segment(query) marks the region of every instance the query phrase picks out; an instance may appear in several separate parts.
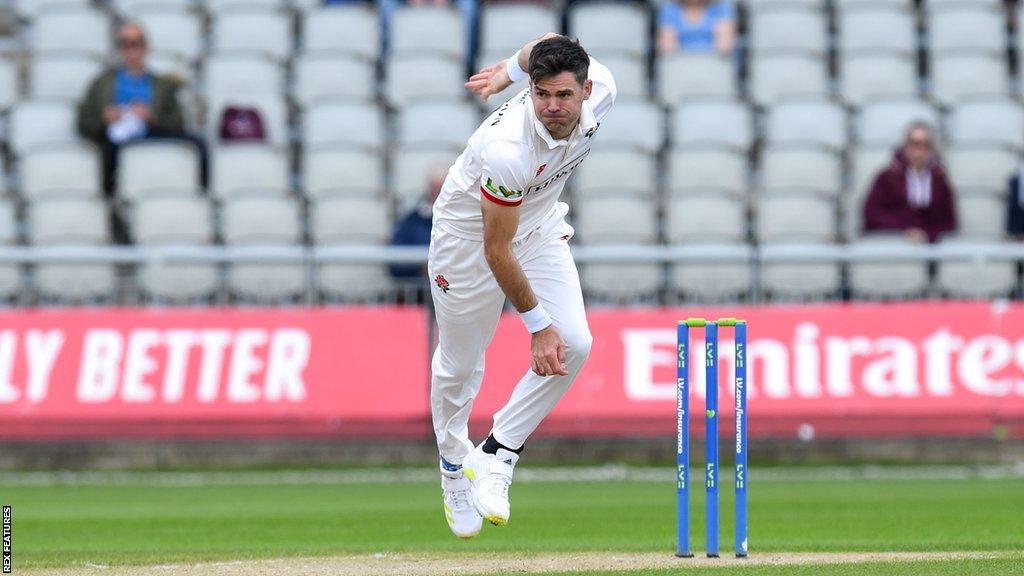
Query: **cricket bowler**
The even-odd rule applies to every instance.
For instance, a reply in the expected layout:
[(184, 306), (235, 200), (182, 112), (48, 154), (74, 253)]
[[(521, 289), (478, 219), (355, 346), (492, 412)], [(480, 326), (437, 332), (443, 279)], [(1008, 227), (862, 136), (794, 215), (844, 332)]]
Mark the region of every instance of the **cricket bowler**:
[[(564, 219), (569, 207), (558, 199), (571, 173), (586, 159), (600, 124), (615, 103), (616, 87), (609, 69), (591, 58), (577, 41), (554, 33), (528, 43), (510, 58), (473, 75), (465, 86), (484, 101), (520, 80), (529, 79), (529, 86), (500, 106), (481, 124), (449, 171), (434, 207), (428, 267), (439, 332), (439, 344), (432, 357), (431, 410), (440, 456), (441, 480), (445, 516), (454, 535), (470, 539), (481, 531), (483, 518), (501, 527), (510, 517), (509, 491), (515, 466), (528, 438), (567, 391), (588, 357), (592, 340), (586, 317), (578, 272), (568, 246), (574, 230)], [(494, 415), (490, 435), (475, 448), (469, 437), (468, 426), (472, 405), (483, 381), (485, 352), (494, 333), (507, 297), (531, 334), (531, 367), (516, 385), (507, 404)]]

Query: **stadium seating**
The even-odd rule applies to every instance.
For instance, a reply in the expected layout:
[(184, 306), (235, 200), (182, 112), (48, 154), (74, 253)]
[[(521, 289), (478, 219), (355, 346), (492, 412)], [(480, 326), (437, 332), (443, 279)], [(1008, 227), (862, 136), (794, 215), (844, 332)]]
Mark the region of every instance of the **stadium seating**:
[(761, 273), (762, 290), (775, 300), (800, 300), (834, 298), (840, 290), (842, 277), (840, 264), (836, 261), (814, 262), (781, 262), (772, 260), (776, 255), (793, 246), (785, 243), (765, 243), (761, 248), (763, 257), (768, 260), (763, 266)]
[(657, 206), (650, 198), (622, 196), (616, 197), (603, 196), (595, 198), (589, 198), (584, 202), (580, 202), (575, 210), (575, 221), (578, 236), (592, 244), (652, 244), (657, 242)]
[(834, 197), (838, 196), (842, 183), (842, 169), (841, 158), (836, 154), (819, 147), (785, 146), (781, 147), (771, 147), (764, 151), (762, 158), (760, 188), (763, 193), (784, 192), (789, 193), (802, 192)]
[(1006, 146), (1020, 153), (1024, 148), (1024, 132), (1020, 128), (1024, 123), (1024, 108), (1018, 103), (1008, 98), (994, 98), (963, 103), (952, 110), (947, 120), (947, 131), (950, 142), (957, 145), (970, 144), (996, 144)]
[[(948, 296), (964, 299), (986, 299), (1007, 297), (1016, 289), (1016, 263), (987, 261), (979, 258), (969, 258), (962, 261), (943, 262), (938, 266), (937, 281), (939, 289)], [(979, 238), (961, 237), (951, 237), (942, 240), (940, 247), (944, 249), (969, 249), (979, 244)]]
[(893, 9), (900, 9), (909, 10), (913, 9), (914, 0), (832, 0), (837, 13), (841, 15), (851, 10), (866, 8), (876, 8), (881, 7)]
[[(467, 70), (501, 62), (528, 40), (563, 26), (612, 71), (619, 91), (615, 109), (601, 124), (592, 154), (568, 182), (576, 245), (632, 243), (729, 254), (727, 261), (584, 263), (580, 273), (587, 295), (619, 301), (854, 298), (885, 299), (931, 295), (976, 299), (1014, 295), (1020, 284), (1014, 261), (944, 260), (929, 279), (927, 262), (878, 256), (907, 247), (904, 237), (861, 238), (862, 204), (876, 174), (887, 165), (911, 121), (928, 122), (957, 198), (959, 233), (940, 244), (954, 253), (1004, 241), (1007, 181), (1024, 166), (1024, 111), (1019, 96), (1024, 38), (1024, 8), (997, 0), (746, 0), (737, 3), (741, 48), (737, 54), (659, 53), (654, 42), (657, 3), (602, 1), (480, 4), (478, 30), (454, 7), (398, 6), (389, 16), (368, 3), (323, 6), (318, 0), (17, 0), (16, 37), (0, 47), (0, 243), (95, 246), (109, 243), (108, 209), (124, 218), (136, 244), (206, 246), (220, 239), (231, 249), (270, 243), (290, 249), (385, 244), (394, 222), (424, 199), (432, 177), (452, 164), (484, 115), (528, 87), (524, 80), (480, 105), (463, 88)], [(109, 265), (48, 262), (35, 266), (0, 265), (0, 299), (9, 301), (26, 291), (47, 301), (90, 302), (117, 300), (132, 285), (154, 302), (196, 302), (229, 295), (242, 302), (291, 302), (315, 290), (324, 300), (363, 301), (392, 286), (385, 265), (280, 263), (270, 259), (266, 264), (139, 264), (122, 283)], [(114, 25), (125, 19), (138, 20), (148, 32), (151, 69), (180, 77), (188, 125), (206, 139), (210, 179), (204, 191), (197, 149), (184, 142), (135, 142), (121, 150), (116, 202), (103, 201), (100, 152), (76, 133), (76, 105), (90, 80), (115, 56)], [(254, 107), (264, 119), (266, 143), (224, 143), (219, 136), (222, 113), (229, 106)], [(798, 244), (847, 244), (856, 261), (773, 259)], [(67, 213), (80, 209), (84, 217), (64, 237), (56, 232)], [(177, 222), (168, 212), (189, 215)], [(267, 224), (269, 213), (284, 221)]]
[(855, 297), (865, 299), (903, 299), (923, 296), (928, 286), (927, 262), (901, 260), (892, 255), (912, 243), (902, 235), (877, 234), (863, 237), (851, 242), (851, 252), (858, 257), (858, 261), (849, 264), (849, 273), (850, 287)]
[(765, 134), (767, 142), (772, 145), (811, 145), (823, 147), (835, 151), (843, 151), (848, 141), (846, 113), (841, 107), (826, 100), (813, 99), (803, 100), (794, 99), (776, 105), (767, 112)]
[(748, 297), (751, 289), (751, 268), (748, 262), (753, 258), (753, 250), (748, 244), (702, 245), (701, 250), (725, 249), (742, 257), (738, 263), (710, 262), (681, 263), (673, 266), (669, 274), (673, 293), (679, 293), (683, 298), (711, 302), (727, 302)]
[(593, 263), (580, 266), (581, 282), (586, 295), (607, 300), (629, 303), (650, 301), (655, 297), (663, 282), (662, 267), (656, 264), (638, 263), (619, 263), (601, 264)]
[(233, 95), (244, 95), (277, 96), (284, 93), (285, 85), (284, 70), (276, 63), (258, 54), (243, 53), (215, 55), (208, 58), (205, 65), (206, 93), (210, 97)]
[(793, 194), (778, 193), (761, 197), (756, 208), (757, 218), (757, 237), (761, 243), (802, 242), (811, 244), (832, 243), (836, 238), (836, 224), (835, 203), (829, 198), (808, 194)]
[(144, 27), (150, 48), (154, 53), (170, 55), (194, 63), (201, 57), (204, 43), (202, 18), (200, 14), (188, 10), (187, 5), (176, 6), (162, 1), (155, 5), (146, 0), (135, 7), (129, 8), (133, 18)]
[(588, 203), (591, 198), (607, 196), (655, 197), (657, 174), (657, 157), (634, 148), (609, 146), (602, 149), (593, 149), (588, 158), (577, 170), (574, 182), (576, 190), (585, 195)]
[(307, 196), (312, 199), (333, 195), (354, 196), (370, 196), (384, 194), (384, 163), (381, 157), (369, 150), (345, 147), (325, 147), (307, 150), (304, 154), (302, 161), (304, 176), (304, 190)]
[(395, 198), (398, 209), (402, 214), (410, 209), (420, 200), (424, 198), (431, 172), (442, 170), (446, 171), (462, 151), (460, 147), (449, 145), (409, 145), (397, 148), (391, 172), (391, 192)]
[(29, 96), (35, 98), (51, 98), (76, 100), (83, 94), (93, 79), (99, 74), (104, 64), (94, 56), (75, 54), (64, 55), (52, 54), (37, 56), (30, 69)]
[(212, 29), (213, 47), (216, 53), (249, 52), (268, 57), (278, 62), (284, 61), (290, 57), (292, 50), (291, 18), (288, 14), (278, 10), (251, 8), (228, 9), (213, 18)]
[(1002, 57), (978, 52), (958, 52), (948, 53), (940, 52), (932, 55), (932, 95), (938, 103), (949, 106), (973, 98), (991, 96), (1005, 96), (1010, 92), (1007, 64)]
[[(169, 195), (139, 199), (132, 211), (133, 238), (136, 243), (143, 246), (202, 246), (211, 244), (214, 238), (213, 213), (210, 202), (194, 196)], [(158, 301), (185, 303), (201, 301), (212, 298), (218, 289), (220, 282), (218, 266), (211, 263), (177, 263), (158, 261), (140, 266), (138, 283), (143, 293)]]
[(751, 110), (740, 102), (729, 100), (693, 100), (676, 107), (670, 125), (670, 139), (676, 145), (724, 145), (744, 151), (749, 149), (754, 139), (753, 116)]
[(57, 10), (44, 10), (35, 16), (32, 29), (32, 48), (37, 55), (54, 52), (79, 53), (104, 59), (111, 51), (113, 34), (109, 17), (99, 10), (87, 7), (75, 8), (70, 7)]
[(755, 13), (760, 11), (780, 8), (798, 8), (803, 10), (820, 11), (825, 8), (825, 0), (745, 0), (744, 4), (748, 10)]
[[(30, 244), (41, 246), (94, 246), (107, 244), (109, 240), (107, 208), (101, 199), (76, 196), (34, 201), (27, 207), (28, 239)], [(116, 284), (114, 265), (76, 262), (50, 262), (35, 265), (34, 286), (43, 301), (93, 302), (108, 301), (113, 298)]]
[(379, 23), (379, 17), (376, 12), (361, 4), (353, 4), (320, 8), (307, 12), (303, 17), (303, 29), (301, 49), (304, 54), (310, 55), (322, 52), (351, 55), (369, 61), (376, 60), (381, 50), (381, 39)]
[(481, 10), (481, 50), (485, 52), (502, 52), (509, 56), (517, 51), (527, 42), (537, 38), (548, 32), (560, 30), (559, 14), (549, 6), (538, 4), (516, 4), (488, 3)]
[(619, 54), (639, 59), (643, 58), (649, 51), (649, 16), (639, 4), (622, 2), (596, 1), (598, 2), (578, 2), (572, 5), (569, 13), (568, 32), (579, 39), (589, 52), (599, 59), (611, 55)]
[[(161, 0), (157, 3), (152, 0), (111, 0), (110, 5), (116, 13), (127, 18), (138, 18), (140, 14), (152, 8), (167, 9), (171, 9), (177, 11), (185, 11), (194, 7), (194, 3), (190, 0)], [(44, 0), (48, 2), (52, 0)]]
[(695, 192), (717, 190), (729, 195), (738, 196), (747, 192), (749, 165), (746, 155), (729, 147), (676, 146), (669, 158), (666, 173), (665, 193), (669, 197)]
[(129, 144), (124, 147), (119, 154), (118, 182), (118, 194), (121, 199), (130, 201), (146, 196), (170, 194), (179, 195), (196, 195), (200, 192), (199, 160), (198, 153), (193, 144), (179, 141), (168, 141), (152, 140)]
[(823, 11), (782, 3), (777, 6), (753, 11), (750, 15), (750, 47), (756, 60), (769, 51), (785, 51), (800, 52), (819, 57), (826, 51), (828, 42), (826, 16)]
[[(99, 197), (102, 188), (101, 169), (101, 161), (99, 151), (92, 145), (73, 143), (32, 149), (26, 152), (19, 160), (20, 188), (21, 197), (27, 200), (41, 199), (52, 196), (80, 195), (90, 197)], [(53, 166), (60, 166), (61, 170), (55, 170)]]
[(54, 99), (32, 99), (19, 101), (10, 111), (8, 122), (8, 143), (14, 155), (19, 156), (31, 148), (41, 146), (72, 143), (78, 139), (74, 131), (75, 115), (74, 105), (66, 100)]
[(375, 104), (344, 100), (316, 102), (306, 109), (303, 124), (303, 140), (307, 146), (334, 145), (356, 145), (379, 151), (384, 145), (384, 120), (382, 112)]
[(463, 40), (466, 36), (463, 19), (455, 10), (447, 7), (423, 7), (403, 6), (395, 10), (391, 22), (391, 49), (394, 54), (410, 53), (446, 56), (462, 61), (465, 57), (466, 46)]
[(424, 99), (441, 99), (460, 100), (464, 98), (465, 90), (462, 85), (465, 80), (464, 66), (461, 61), (451, 56), (410, 54), (395, 54), (388, 62), (385, 91), (391, 104), (399, 108), (416, 101)]
[(287, 5), (287, 0), (203, 0), (203, 7), (213, 16), (217, 16), (226, 11), (238, 9), (278, 9), (283, 8)]
[(14, 0), (13, 3), (19, 16), (30, 21), (34, 21), (40, 12), (71, 8), (76, 9), (87, 8), (92, 3), (88, 0)]
[(679, 53), (674, 55), (662, 56), (659, 60), (657, 74), (658, 78), (659, 98), (663, 104), (674, 105), (694, 97), (709, 97), (727, 99), (733, 99), (739, 95), (733, 63), (727, 58), (715, 55)]
[[(385, 205), (371, 197), (355, 198), (336, 196), (320, 199), (311, 206), (311, 234), (319, 246), (367, 245), (384, 244), (390, 235), (390, 216)], [(389, 283), (385, 267), (379, 264), (324, 263), (318, 267), (317, 278), (319, 291), (331, 300), (360, 300), (371, 296)]]
[(19, 81), (18, 77), (19, 73), (17, 64), (10, 59), (0, 56), (0, 112), (6, 111), (10, 107), (18, 100), (19, 94)]
[(845, 10), (838, 16), (839, 38), (839, 50), (842, 58), (848, 58), (859, 52), (869, 51), (880, 56), (908, 55), (916, 51), (917, 45), (915, 15), (905, 6), (899, 6), (894, 3), (883, 3), (863, 2), (858, 6), (853, 6)]
[(930, 7), (927, 15), (930, 47), (932, 51), (941, 52), (947, 50), (974, 50), (994, 52), (1002, 52), (1006, 49), (1005, 16), (999, 11), (975, 2), (964, 2)]
[(668, 208), (667, 239), (671, 244), (746, 243), (746, 205), (744, 200), (714, 192), (709, 192), (704, 194), (694, 193), (672, 199)]
[(306, 107), (317, 100), (349, 98), (371, 100), (376, 96), (376, 68), (371, 62), (346, 55), (324, 54), (305, 54), (297, 58), (294, 64), (295, 84), (294, 96), (299, 106)]
[(828, 91), (827, 67), (825, 61), (810, 53), (798, 53), (794, 54), (766, 55), (754, 58), (752, 65), (752, 97), (755, 103), (761, 105), (772, 105), (788, 97), (824, 97)]
[(939, 114), (934, 108), (922, 100), (911, 98), (877, 100), (864, 106), (854, 121), (855, 132), (860, 145), (893, 146), (903, 141), (906, 130), (912, 122), (922, 121), (934, 128), (939, 127)]
[(993, 226), (993, 223), (1001, 223), (1005, 220), (1006, 208), (1006, 201), (1000, 194), (984, 193), (960, 193), (957, 197), (958, 232), (965, 236), (976, 238), (987, 238), (997, 242), (1003, 235), (1003, 230), (1001, 226)]
[(597, 137), (602, 144), (626, 145), (653, 154), (660, 150), (664, 138), (663, 131), (664, 122), (661, 110), (650, 101), (636, 99), (616, 101), (616, 114), (608, 116), (602, 123)]
[(639, 99), (648, 97), (650, 83), (645, 64), (639, 60), (620, 55), (613, 55), (602, 58), (601, 62), (609, 69), (614, 76), (618, 98), (629, 99)]
[(909, 54), (883, 54), (867, 53), (863, 55), (851, 55), (840, 61), (840, 90), (844, 101), (853, 106), (861, 106), (872, 101), (888, 98), (912, 98), (918, 94), (918, 86), (916, 58)]
[[(224, 243), (230, 246), (275, 246), (298, 247), (302, 240), (301, 215), (298, 203), (293, 199), (277, 195), (231, 198), (224, 201), (221, 213), (222, 224), (221, 233)], [(263, 302), (287, 302), (299, 297), (303, 291), (305, 279), (305, 270), (302, 264), (276, 262), (264, 256), (259, 263), (235, 263), (228, 266), (227, 277), (227, 286), (230, 292), (242, 301)]]
[(253, 144), (237, 143), (219, 146), (211, 151), (211, 173), (210, 190), (213, 195), (220, 198), (226, 198), (250, 195), (287, 195), (291, 188), (289, 158), (283, 151), (275, 147), (257, 143)]
[(466, 102), (454, 100), (429, 100), (410, 104), (404, 107), (397, 120), (396, 142), (401, 145), (434, 145), (463, 146), (476, 129), (480, 120), (478, 108)]
[(1020, 156), (1011, 149), (997, 145), (965, 145), (951, 147), (944, 152), (944, 156), (948, 174), (955, 189), (962, 193), (987, 193), (995, 195), (1004, 194), (1007, 189), (1009, 177), (1020, 169)]
[[(18, 240), (18, 226), (16, 208), (11, 199), (0, 196), (0, 246), (10, 246), (16, 244)], [(24, 278), (18, 265), (14, 264), (0, 264), (0, 299), (10, 301), (22, 292)]]

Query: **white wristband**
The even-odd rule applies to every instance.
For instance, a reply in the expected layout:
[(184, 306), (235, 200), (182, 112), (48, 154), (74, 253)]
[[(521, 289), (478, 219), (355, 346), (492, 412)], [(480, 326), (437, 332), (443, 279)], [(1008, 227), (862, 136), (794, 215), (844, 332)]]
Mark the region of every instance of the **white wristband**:
[(540, 331), (548, 327), (553, 323), (549, 315), (539, 302), (536, 307), (526, 312), (519, 313), (528, 331), (532, 334)]
[(507, 60), (506, 65), (507, 74), (512, 82), (515, 83), (528, 77), (528, 73), (526, 71), (522, 70), (519, 64), (519, 58), (521, 50), (520, 50)]

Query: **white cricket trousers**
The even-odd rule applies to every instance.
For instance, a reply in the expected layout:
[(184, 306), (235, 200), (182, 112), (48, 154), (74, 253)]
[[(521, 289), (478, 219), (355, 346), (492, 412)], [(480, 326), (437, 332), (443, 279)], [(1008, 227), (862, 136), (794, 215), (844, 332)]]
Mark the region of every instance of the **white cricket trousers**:
[[(428, 262), (428, 269), (439, 332), (439, 343), (432, 357), (431, 403), (433, 423), (441, 456), (450, 463), (459, 464), (474, 446), (469, 437), (468, 424), (473, 403), (483, 381), (485, 352), (495, 332), (506, 298), (485, 260), (482, 242), (457, 237), (435, 226), (432, 231)], [(492, 433), (497, 442), (512, 449), (519, 449), (569, 388), (589, 355), (592, 339), (586, 318), (579, 276), (568, 245), (574, 229), (563, 221), (548, 232), (537, 230), (513, 245), (513, 250), (536, 296), (549, 314), (566, 345), (566, 376), (539, 376), (532, 371), (529, 352), (520, 352), (525, 373), (514, 389), (508, 403), (494, 415)], [(447, 291), (438, 285), (438, 276), (443, 276)]]

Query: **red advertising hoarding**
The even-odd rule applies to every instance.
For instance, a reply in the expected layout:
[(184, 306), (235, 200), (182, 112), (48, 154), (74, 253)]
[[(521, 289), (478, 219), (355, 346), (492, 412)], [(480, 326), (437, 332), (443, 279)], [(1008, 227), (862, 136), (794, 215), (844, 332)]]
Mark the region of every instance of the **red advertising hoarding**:
[(151, 436), (180, 435), (193, 436), (307, 434), (371, 431), (376, 434), (399, 434), (411, 427), (421, 434), (425, 427), (427, 398), (427, 319), (421, 310), (360, 308), (292, 310), (240, 309), (70, 309), (2, 312), (0, 321), (0, 437), (54, 437), (104, 435)]
[[(0, 312), (0, 438), (318, 436), (429, 436), (428, 315), (420, 308), (353, 308), (299, 309), (55, 309)], [(666, 309), (592, 309), (589, 315), (594, 341), (591, 356), (579, 378), (538, 434), (672, 434), (675, 425), (675, 320), (688, 317), (739, 316), (749, 321), (748, 362), (750, 435), (763, 436), (994, 435), (1024, 436), (1024, 306), (1018, 304), (908, 303)], [(502, 405), (529, 364), (529, 339), (517, 317), (503, 317), (489, 352), (484, 384), (474, 410), (474, 431), (485, 433), (492, 413)], [(720, 330), (720, 403), (724, 423), (731, 413), (732, 330)], [(692, 412), (701, 412), (705, 376), (699, 352), (691, 361)], [(703, 330), (691, 331), (691, 350), (703, 350)]]
[[(589, 318), (594, 340), (591, 355), (579, 378), (558, 406), (546, 426), (548, 432), (672, 432), (676, 389), (676, 320), (691, 317), (738, 316), (748, 320), (748, 375), (750, 435), (791, 435), (800, 432), (819, 436), (917, 434), (983, 435), (1020, 432), (1024, 424), (1024, 306), (1000, 304), (916, 303), (912, 304), (870, 304), (628, 310), (590, 310)], [(474, 408), (484, 416), (502, 405), (527, 364), (529, 341), (517, 318), (505, 317), (488, 354), (484, 389)], [(724, 328), (719, 330), (720, 410), (726, 420), (732, 412), (733, 330)], [(702, 413), (705, 381), (703, 362), (704, 330), (691, 329), (691, 347), (691, 413)]]

